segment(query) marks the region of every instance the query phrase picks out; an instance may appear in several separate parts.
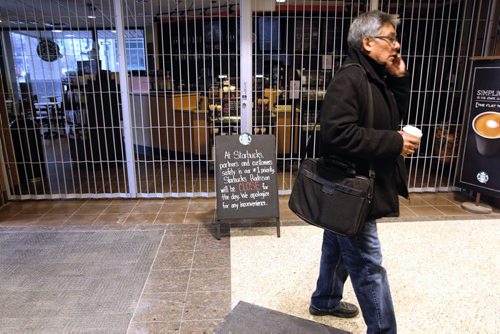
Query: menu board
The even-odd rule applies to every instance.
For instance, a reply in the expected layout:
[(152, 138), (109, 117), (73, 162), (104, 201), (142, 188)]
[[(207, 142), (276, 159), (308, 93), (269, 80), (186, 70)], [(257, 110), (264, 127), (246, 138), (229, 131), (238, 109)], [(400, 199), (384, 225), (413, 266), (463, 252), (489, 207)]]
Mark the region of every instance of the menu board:
[(241, 219), (250, 218), (279, 217), (279, 207), (277, 194), (275, 140), (274, 135), (253, 135), (245, 134), (239, 135), (216, 136), (215, 141), (215, 159), (217, 206), (216, 219)]
[(462, 160), (462, 166), (459, 181), (460, 186), (484, 194), (498, 197), (500, 193), (500, 80), (500, 58), (498, 59), (478, 59), (473, 61), (471, 87), (469, 98), (470, 102), (467, 112), (468, 118), (464, 124), (466, 132)]

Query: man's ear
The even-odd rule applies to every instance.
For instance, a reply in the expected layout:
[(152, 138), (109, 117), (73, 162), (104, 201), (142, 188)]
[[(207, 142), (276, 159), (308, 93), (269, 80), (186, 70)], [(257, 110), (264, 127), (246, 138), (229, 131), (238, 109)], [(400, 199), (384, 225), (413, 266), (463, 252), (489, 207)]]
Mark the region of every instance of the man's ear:
[(373, 40), (371, 37), (364, 37), (362, 43), (362, 48), (365, 52), (369, 53), (370, 52), (372, 48), (372, 44)]

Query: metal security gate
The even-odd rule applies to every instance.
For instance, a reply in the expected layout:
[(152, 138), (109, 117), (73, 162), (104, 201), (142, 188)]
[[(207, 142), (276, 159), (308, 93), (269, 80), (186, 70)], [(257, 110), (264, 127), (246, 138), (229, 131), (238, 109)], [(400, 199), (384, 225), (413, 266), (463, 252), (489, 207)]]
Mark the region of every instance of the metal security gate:
[(153, 0), (0, 1), (1, 54), (0, 71), (3, 94), (0, 98), (2, 178), (9, 187), (8, 199), (131, 197), (174, 197), (215, 196), (213, 146), (215, 136), (246, 132), (275, 135), (278, 166), (278, 184), (281, 195), (289, 193), (306, 139), (312, 132), (314, 143), (309, 154), (317, 154), (318, 135), (313, 129), (328, 83), (341, 65), (347, 51), (346, 38), (351, 19), (373, 7), (400, 15), (402, 23), (398, 31), (404, 57), (412, 76), (412, 93), (409, 114), (403, 122), (421, 127), (425, 134), (419, 154), (406, 159), (412, 191), (449, 191), (453, 188), (460, 151), (460, 137), (468, 86), (469, 56), (489, 55), (496, 45), (494, 23), (499, 21), (495, 0), (413, 1), (339, 1), (288, 0), (284, 2), (265, 1)]
[[(256, 27), (269, 31), (259, 43), (255, 56), (257, 64), (262, 59), (262, 68), (271, 69), (268, 73), (269, 86), (277, 88), (278, 95), (283, 96), (276, 106), (276, 112), (280, 120), (277, 127), (278, 145), (278, 160), (284, 165), (280, 190), (284, 193), (288, 192), (293, 180), (293, 173), (318, 115), (326, 88), (330, 80), (341, 65), (347, 51), (346, 39), (349, 25), (353, 18), (371, 8), (376, 8), (389, 13), (398, 13), (401, 19), (398, 36), (402, 46), (401, 51), (412, 78), (410, 110), (402, 123), (415, 125), (423, 129), (424, 135), (420, 149), (417, 155), (406, 158), (409, 175), (409, 186), (411, 191), (449, 191), (453, 189), (460, 156), (460, 139), (463, 117), (468, 112), (463, 108), (466, 104), (470, 58), (474, 55), (490, 55), (495, 48), (495, 34), (494, 29), (499, 17), (499, 4), (495, 1), (392, 1), (353, 1), (349, 2), (327, 1), (314, 1), (309, 2), (289, 1), (280, 5), (278, 10), (256, 18)], [(312, 138), (316, 141), (310, 154), (318, 154), (318, 131), (314, 131)]]
[[(172, 1), (159, 3), (148, 40), (157, 42), (148, 43), (148, 57), (149, 79), (140, 73), (132, 79), (137, 88), (132, 87), (132, 106), (131, 111), (134, 116), (133, 128), (137, 167), (137, 192), (139, 197), (186, 197), (215, 195), (213, 172), (213, 143), (216, 135), (237, 133), (239, 129), (240, 109), (238, 104), (239, 84), (240, 47), (239, 43), (240, 9), (238, 1)], [(151, 86), (142, 91), (140, 82), (149, 82)], [(140, 21), (134, 10), (129, 13)]]
[(447, 191), (453, 189), (460, 159), (462, 126), (463, 118), (469, 112), (465, 109), (466, 104), (469, 76), (470, 57), (474, 55), (489, 55), (488, 48), (492, 46), (490, 24), (498, 22), (499, 4), (495, 1), (430, 1), (426, 3), (391, 1), (385, 1), (381, 3), (381, 9), (399, 13), (402, 19), (401, 36), (403, 43), (402, 53), (408, 60), (408, 66), (413, 77), (411, 102), (408, 117), (403, 123), (417, 124), (426, 133), (418, 155), (406, 159), (410, 177), (410, 188), (414, 191)]
[[(80, 1), (27, 1), (11, 2), (3, 1), (0, 7), (2, 22), (2, 83), (4, 98), (2, 121), (2, 140), (5, 145), (4, 160), (6, 168), (4, 178), (10, 186), (10, 199), (35, 199), (128, 196), (130, 189), (127, 177), (127, 154), (125, 118), (122, 111), (123, 101), (120, 90), (118, 65), (119, 61), (119, 34), (125, 34), (124, 39), (128, 42), (144, 39), (142, 31), (117, 30), (113, 2), (88, 3)], [(130, 68), (145, 66), (140, 59), (130, 63)], [(130, 53), (141, 47), (130, 47), (126, 50)]]

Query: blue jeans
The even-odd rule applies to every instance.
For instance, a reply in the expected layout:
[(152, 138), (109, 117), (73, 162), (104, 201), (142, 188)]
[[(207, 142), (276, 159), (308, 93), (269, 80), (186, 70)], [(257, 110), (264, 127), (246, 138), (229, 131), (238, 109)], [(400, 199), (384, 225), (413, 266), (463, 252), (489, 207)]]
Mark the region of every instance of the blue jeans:
[(369, 333), (397, 333), (396, 322), (392, 300), (386, 272), (382, 265), (382, 256), (377, 231), (376, 221), (370, 221), (365, 223), (363, 230), (357, 236), (347, 237), (340, 236), (325, 230), (323, 237), (322, 252), (320, 264), (320, 271), (316, 289), (311, 298), (311, 305), (319, 309), (330, 309), (336, 307), (342, 299), (344, 284), (349, 275)]

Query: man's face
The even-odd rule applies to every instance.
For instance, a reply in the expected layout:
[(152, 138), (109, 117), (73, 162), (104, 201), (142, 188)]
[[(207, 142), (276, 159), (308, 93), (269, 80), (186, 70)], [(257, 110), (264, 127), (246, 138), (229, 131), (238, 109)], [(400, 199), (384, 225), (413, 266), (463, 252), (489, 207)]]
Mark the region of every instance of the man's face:
[(395, 29), (393, 25), (389, 23), (385, 23), (380, 29), (377, 36), (374, 36), (366, 38), (363, 45), (365, 50), (370, 57), (379, 63), (388, 65), (392, 63), (397, 55), (401, 45), (398, 41)]

